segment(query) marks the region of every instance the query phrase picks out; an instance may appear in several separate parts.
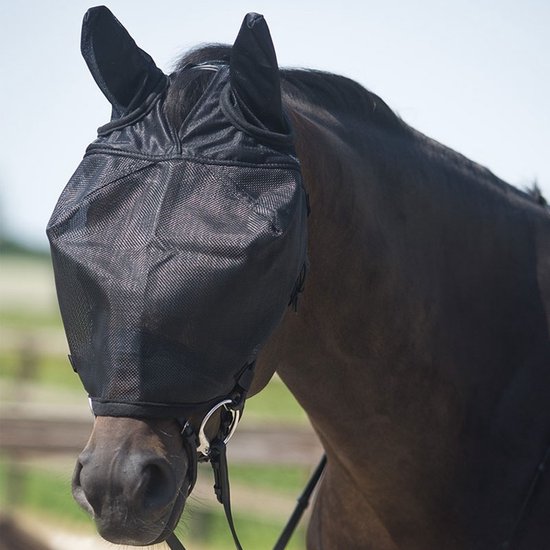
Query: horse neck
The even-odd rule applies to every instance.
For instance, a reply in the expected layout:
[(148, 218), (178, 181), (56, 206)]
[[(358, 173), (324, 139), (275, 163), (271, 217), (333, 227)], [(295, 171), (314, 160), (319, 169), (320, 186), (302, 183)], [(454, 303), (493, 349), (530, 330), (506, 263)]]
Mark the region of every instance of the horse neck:
[[(370, 503), (386, 521), (409, 519), (418, 526), (446, 510), (463, 508), (462, 523), (476, 523), (468, 514), (483, 516), (489, 508), (503, 525), (493, 525), (499, 537), (516, 512), (524, 488), (517, 464), (529, 464), (529, 456), (537, 454), (550, 418), (540, 416), (550, 386), (547, 375), (541, 375), (548, 358), (548, 333), (540, 298), (524, 277), (524, 269), (536, 270), (536, 252), (523, 207), (510, 206), (506, 188), (494, 189), (487, 172), (456, 155), (442, 160), (429, 157), (435, 150), (416, 134), (371, 127), (362, 134), (348, 132), (331, 113), (298, 108), (293, 111), (298, 150), (312, 211), (308, 225), (310, 269), (296, 315), (289, 312), (261, 356), (276, 369), (308, 414), (333, 462), (339, 463), (356, 485), (368, 491)], [(508, 357), (510, 350), (531, 359), (532, 374), (545, 382), (535, 392), (521, 384), (508, 396), (517, 365)], [(523, 456), (512, 465), (486, 435), (496, 424), (512, 446), (523, 444)], [(536, 424), (531, 440), (527, 442), (514, 421), (506, 421), (507, 411), (528, 407)], [(482, 481), (487, 489), (472, 507), (471, 498)], [(504, 475), (510, 480), (506, 497), (498, 492)], [(494, 218), (488, 231), (485, 219), (488, 211)], [(520, 322), (515, 326), (509, 309), (515, 310)], [(440, 525), (445, 529), (449, 518), (441, 518)], [(391, 506), (399, 500), (399, 513)], [(465, 301), (472, 311), (463, 310)], [(425, 158), (412, 158), (420, 152)]]
[(299, 301), (297, 315), (290, 311), (269, 344), (265, 355), (277, 357), (277, 371), (307, 412), (326, 446), (340, 447), (344, 441), (357, 441), (363, 430), (357, 423), (357, 415), (384, 423), (386, 419), (375, 411), (387, 409), (388, 391), (379, 392), (387, 382), (387, 364), (399, 364), (401, 354), (408, 352), (411, 328), (408, 317), (394, 308), (406, 305), (406, 293), (387, 241), (390, 237), (375, 208), (380, 202), (379, 191), (384, 188), (373, 167), (353, 144), (354, 139), (330, 113), (318, 109), (314, 111), (301, 107), (293, 111), (293, 120), (306, 190), (310, 196), (311, 214), (308, 225), (308, 254), (310, 265), (303, 294)]
[[(332, 417), (330, 424), (352, 423), (357, 410), (411, 416), (410, 407), (427, 408), (417, 391), (441, 395), (442, 407), (462, 407), (482, 387), (489, 399), (498, 398), (508, 376), (513, 376), (517, 357), (508, 357), (509, 349), (528, 360), (548, 351), (548, 316), (550, 296), (540, 294), (535, 277), (546, 278), (536, 261), (549, 254), (543, 250), (550, 233), (548, 213), (533, 205), (485, 169), (407, 128), (402, 132), (373, 125), (349, 129), (330, 113), (318, 109), (294, 108), (294, 123), (305, 186), (310, 196), (311, 214), (308, 225), (308, 252), (310, 267), (297, 315), (289, 313), (278, 332), (280, 364), (277, 369), (314, 419)], [(340, 397), (338, 405), (342, 418), (333, 418), (333, 401)], [(329, 388), (332, 399), (320, 400), (316, 396), (326, 395)], [(490, 415), (481, 402), (479, 415)], [(496, 379), (485, 388), (483, 379)], [(504, 346), (497, 339), (506, 337)]]

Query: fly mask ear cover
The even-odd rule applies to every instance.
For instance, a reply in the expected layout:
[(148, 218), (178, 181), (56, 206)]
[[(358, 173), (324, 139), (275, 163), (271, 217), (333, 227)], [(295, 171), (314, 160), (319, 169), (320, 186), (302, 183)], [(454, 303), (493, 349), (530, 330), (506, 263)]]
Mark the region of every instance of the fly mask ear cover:
[[(115, 416), (182, 416), (193, 405), (208, 403), (230, 393), (283, 315), (306, 259), (306, 198), (290, 131), (272, 130), (273, 108), (267, 121), (258, 105), (247, 102), (247, 89), (235, 90), (240, 86), (254, 86), (254, 63), (259, 64), (260, 86), (275, 86), (280, 97), (278, 67), (265, 21), (254, 13), (247, 16), (233, 48), (231, 67), (221, 65), (180, 129), (171, 127), (164, 114), (163, 103), (170, 83), (106, 8), (90, 9), (84, 21), (82, 51), (97, 82), (113, 106), (113, 121), (98, 130), (99, 138), (88, 147), (85, 157), (61, 195), (48, 226), (58, 297), (74, 367), (90, 396), (95, 414)], [(117, 49), (108, 53), (103, 41)], [(282, 110), (279, 119), (289, 129)], [(118, 63), (124, 70), (112, 70)]]

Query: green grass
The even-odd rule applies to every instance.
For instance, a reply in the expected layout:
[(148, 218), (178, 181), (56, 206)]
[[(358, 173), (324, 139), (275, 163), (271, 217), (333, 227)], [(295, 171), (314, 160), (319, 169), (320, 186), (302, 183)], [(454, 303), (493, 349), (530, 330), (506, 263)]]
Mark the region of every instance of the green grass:
[(0, 261), (19, 261), (23, 260), (28, 261), (32, 261), (38, 264), (40, 263), (51, 264), (50, 254), (47, 249), (40, 249), (29, 247), (19, 242), (4, 235), (0, 235)]
[(26, 309), (0, 309), (0, 326), (7, 328), (18, 329), (24, 331), (37, 328), (56, 328), (62, 331), (63, 329), (60, 315), (57, 310), (41, 311), (34, 311)]
[(278, 377), (274, 377), (265, 389), (258, 394), (246, 400), (245, 417), (261, 421), (274, 421), (278, 423), (291, 423), (308, 424), (307, 416), (294, 397)]
[(17, 378), (24, 380), (42, 384), (45, 386), (74, 390), (82, 393), (83, 391), (80, 380), (76, 374), (72, 369), (67, 357), (41, 355), (37, 355), (35, 359), (30, 359), (36, 363), (32, 368), (30, 374), (27, 374), (28, 368), (21, 363), (29, 362), (28, 355), (26, 359), (19, 353), (11, 351), (0, 352), (0, 378), (7, 380), (13, 380)]
[[(89, 518), (85, 512), (78, 507), (72, 498), (71, 492), (70, 473), (64, 475), (36, 468), (23, 468), (18, 462), (14, 464), (3, 458), (0, 462), (0, 503), (3, 508), (19, 508), (36, 513), (57, 523), (61, 522), (68, 524), (80, 523), (81, 524), (90, 522)], [(9, 487), (14, 487), (16, 494), (12, 498), (13, 489)], [(14, 481), (16, 485), (10, 486)]]
[[(232, 539), (225, 517), (221, 511), (209, 511), (205, 513), (191, 512), (175, 531), (184, 543), (189, 539), (208, 544), (208, 548), (212, 550), (227, 550), (235, 548)], [(242, 515), (237, 513), (234, 517), (235, 527), (242, 546), (247, 549), (268, 549), (273, 547), (284, 526), (284, 522), (277, 523), (267, 520), (263, 520)], [(305, 546), (305, 531), (304, 527), (299, 527), (287, 547), (288, 550), (303, 550)]]
[(308, 469), (300, 466), (295, 466), (283, 465), (279, 466), (273, 465), (236, 465), (230, 464), (230, 469), (229, 473), (231, 481), (243, 485), (260, 489), (266, 489), (272, 492), (287, 495), (291, 497), (297, 497), (307, 482), (309, 477)]

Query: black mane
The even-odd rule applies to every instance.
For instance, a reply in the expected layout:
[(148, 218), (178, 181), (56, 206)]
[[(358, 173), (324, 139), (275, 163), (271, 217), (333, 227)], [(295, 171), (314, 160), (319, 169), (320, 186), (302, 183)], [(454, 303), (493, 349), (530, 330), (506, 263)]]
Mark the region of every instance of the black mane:
[[(387, 105), (383, 100), (351, 79), (328, 72), (308, 69), (284, 69), (280, 70), (283, 96), (288, 99), (299, 100), (330, 110), (343, 111), (356, 118), (366, 118), (381, 125), (404, 129), (408, 127)], [(213, 62), (230, 63), (231, 47), (223, 44), (208, 44), (196, 48), (184, 54), (176, 64), (174, 71), (171, 75), (172, 83), (165, 104), (165, 111), (169, 120), (175, 127), (179, 127), (204, 90), (212, 75), (210, 71), (189, 71), (183, 70), (190, 64)]]
[(544, 206), (548, 206), (548, 203), (545, 197), (543, 196), (542, 191), (539, 186), (537, 181), (535, 181), (532, 186), (526, 189), (526, 193), (538, 204)]
[[(410, 127), (379, 97), (351, 79), (331, 73), (312, 69), (288, 69), (282, 68), (280, 72), (283, 97), (287, 100), (305, 103), (347, 116), (353, 121), (368, 121), (383, 128), (410, 133), (418, 140), (430, 142), (428, 146), (439, 156), (448, 158), (450, 163), (461, 165), (463, 169), (475, 172), (480, 176), (487, 178), (500, 189), (504, 188), (547, 208), (547, 203), (537, 186), (530, 190), (522, 191), (502, 181), (485, 168), (427, 137)], [(164, 107), (167, 118), (174, 127), (179, 128), (204, 91), (213, 74), (211, 71), (190, 71), (184, 69), (191, 64), (214, 62), (230, 64), (231, 46), (220, 44), (207, 44), (188, 51), (177, 61), (174, 71), (170, 76), (172, 83), (168, 91)]]
[(215, 61), (229, 63), (231, 47), (226, 45), (218, 44), (210, 44), (204, 46), (200, 46), (187, 52), (177, 63), (174, 71), (170, 76), (172, 85), (169, 87), (164, 107), (167, 118), (173, 127), (179, 128), (204, 91), (212, 76), (212, 71), (194, 71), (184, 70), (188, 65)]

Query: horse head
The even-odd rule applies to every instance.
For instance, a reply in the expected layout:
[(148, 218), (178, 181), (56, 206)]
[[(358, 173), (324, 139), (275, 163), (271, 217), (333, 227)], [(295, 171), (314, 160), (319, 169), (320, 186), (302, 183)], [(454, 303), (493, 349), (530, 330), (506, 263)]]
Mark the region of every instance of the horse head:
[[(167, 77), (135, 42), (106, 7), (89, 9), (83, 22), (82, 53), (96, 82), (112, 106), (112, 120), (98, 130), (98, 134), (60, 198), (48, 226), (59, 301), (71, 353), (71, 362), (89, 395), (96, 419), (90, 441), (78, 460), (73, 481), (73, 496), (95, 519), (99, 532), (111, 542), (142, 545), (166, 540), (177, 523), (195, 480), (197, 459), (209, 459), (211, 441), (226, 440), (234, 430), (253, 378), (256, 357), (300, 287), (306, 260), (306, 200), (289, 121), (282, 108), (278, 65), (264, 17), (248, 13), (227, 59), (187, 64)], [(202, 83), (191, 104), (173, 104), (183, 80), (190, 86)]]

